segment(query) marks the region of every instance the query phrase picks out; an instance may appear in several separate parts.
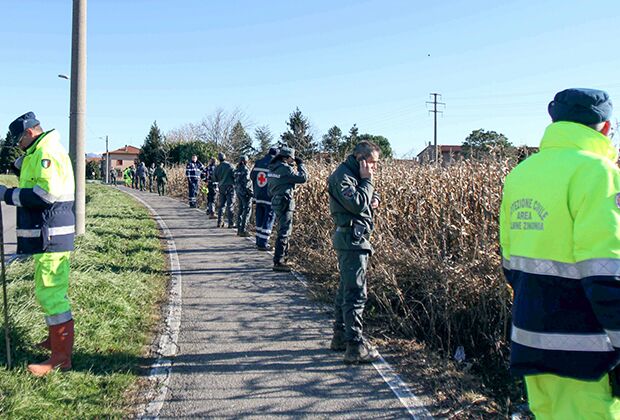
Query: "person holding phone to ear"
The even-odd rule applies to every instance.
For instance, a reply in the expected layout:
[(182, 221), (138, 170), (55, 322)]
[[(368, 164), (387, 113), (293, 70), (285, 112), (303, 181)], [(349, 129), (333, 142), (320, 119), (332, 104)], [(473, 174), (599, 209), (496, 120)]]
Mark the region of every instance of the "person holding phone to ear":
[(335, 314), (334, 333), (331, 344), (331, 349), (337, 351), (345, 351), (344, 362), (348, 364), (355, 363), (371, 363), (380, 357), (378, 351), (363, 338), (363, 312), (367, 299), (366, 272), (369, 258), (373, 251), (370, 241), (370, 236), (374, 228), (373, 217), (374, 210), (379, 206), (379, 195), (374, 191), (373, 176), (377, 168), (381, 149), (373, 142), (363, 141), (356, 145), (352, 153), (328, 178), (328, 189), (330, 200), (330, 212), (336, 228), (332, 237), (334, 248), (337, 252), (340, 275), (339, 287), (335, 300)]
[[(272, 199), (271, 203), (278, 222), (277, 238), (275, 243), (273, 271), (284, 272), (291, 272), (291, 266), (287, 263), (288, 259), (289, 240), (292, 232), (293, 224), (293, 216), (295, 209), (294, 189), (296, 184), (302, 184), (307, 181), (308, 177), (303, 160), (295, 155), (295, 149), (289, 147), (283, 146), (272, 159), (269, 165), (268, 184), (269, 193)], [(292, 168), (294, 163), (296, 169)]]

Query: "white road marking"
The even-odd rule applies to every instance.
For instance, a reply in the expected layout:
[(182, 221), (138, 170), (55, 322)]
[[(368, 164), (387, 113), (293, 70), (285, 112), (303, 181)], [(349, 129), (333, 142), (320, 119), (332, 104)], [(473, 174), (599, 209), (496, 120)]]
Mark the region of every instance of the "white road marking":
[(144, 419), (157, 419), (166, 399), (169, 388), (169, 381), (172, 373), (173, 359), (178, 350), (178, 339), (180, 328), (182, 308), (182, 278), (178, 256), (174, 239), (165, 222), (149, 204), (136, 195), (128, 193), (142, 203), (151, 213), (153, 217), (160, 227), (166, 239), (166, 246), (168, 250), (171, 276), (170, 283), (170, 291), (168, 303), (168, 312), (165, 319), (165, 328), (161, 335), (156, 353), (158, 357), (156, 362), (152, 365), (149, 374), (149, 379), (152, 383), (150, 389), (150, 393), (147, 397), (148, 402), (138, 417)]
[[(170, 253), (170, 263), (174, 285), (175, 271), (178, 276), (178, 313), (176, 335), (174, 341), (174, 354), (167, 359), (161, 356), (152, 368), (149, 376), (157, 378), (163, 377), (163, 383), (156, 379), (160, 385), (160, 389), (156, 396), (147, 406), (145, 411), (139, 418), (157, 418), (164, 403), (168, 388), (168, 382), (173, 363), (168, 359), (176, 354), (178, 334), (180, 323), (181, 309), (180, 305), (181, 301), (181, 274), (175, 245), (170, 232), (163, 221), (149, 205), (138, 197), (131, 195), (143, 203), (153, 214), (156, 220), (160, 225), (166, 236)], [(429, 420), (433, 418), (420, 399), (411, 391), (407, 385), (381, 355), (379, 360), (373, 363), (374, 367), (413, 419), (420, 419)], [(307, 289), (308, 285), (303, 274), (294, 270), (290, 273)], [(173, 304), (171, 296), (171, 306), (166, 325), (169, 327)], [(163, 334), (160, 343), (160, 350), (162, 347), (162, 343), (167, 335)], [(254, 243), (255, 237), (245, 237), (249, 241)], [(207, 212), (200, 209), (194, 208), (203, 214)], [(176, 262), (176, 268), (174, 268), (173, 255)], [(273, 255), (273, 251), (269, 251), (269, 255)], [(172, 249), (169, 247), (172, 242)]]

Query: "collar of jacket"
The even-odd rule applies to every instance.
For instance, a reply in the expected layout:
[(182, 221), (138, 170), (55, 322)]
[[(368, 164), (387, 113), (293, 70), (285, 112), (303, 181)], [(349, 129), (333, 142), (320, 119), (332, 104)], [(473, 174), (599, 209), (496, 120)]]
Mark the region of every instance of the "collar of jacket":
[(541, 141), (540, 150), (552, 149), (554, 148), (582, 150), (590, 152), (606, 158), (615, 163), (618, 158), (618, 153), (611, 141), (608, 137), (593, 129), (585, 125), (571, 122), (561, 121), (552, 124), (548, 126)]
[(360, 176), (360, 165), (356, 158), (351, 153), (346, 159), (344, 163), (354, 174), (358, 179)]
[(36, 149), (38, 149), (43, 141), (44, 137), (46, 140), (53, 139), (59, 140), (59, 135), (56, 131), (56, 130), (53, 129), (51, 130), (43, 133), (34, 141), (32, 145), (30, 145), (26, 151), (26, 155), (33, 153)]
[(282, 160), (278, 160), (274, 162), (273, 159), (272, 161), (269, 165), (269, 169), (273, 171), (278, 169), (279, 167), (284, 166), (290, 167), (289, 165)]

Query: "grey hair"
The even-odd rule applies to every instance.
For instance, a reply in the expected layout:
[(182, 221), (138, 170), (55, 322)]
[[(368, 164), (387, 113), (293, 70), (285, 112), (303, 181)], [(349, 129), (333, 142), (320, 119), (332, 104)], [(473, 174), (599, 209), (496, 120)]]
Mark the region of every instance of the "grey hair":
[(378, 145), (372, 142), (368, 141), (362, 141), (357, 144), (353, 150), (353, 155), (357, 157), (361, 157), (365, 159), (369, 158), (373, 152), (378, 152), (380, 155), (380, 149)]

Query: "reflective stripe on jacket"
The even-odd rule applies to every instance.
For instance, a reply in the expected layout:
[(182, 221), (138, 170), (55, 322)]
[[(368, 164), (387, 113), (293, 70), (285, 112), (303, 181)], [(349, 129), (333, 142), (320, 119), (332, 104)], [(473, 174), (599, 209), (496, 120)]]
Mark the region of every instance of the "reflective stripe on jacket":
[(511, 366), (513, 373), (521, 375), (547, 373), (587, 380), (599, 379), (620, 362), (620, 218), (620, 172), (616, 165), (617, 153), (607, 137), (584, 125), (568, 122), (556, 122), (547, 127), (538, 153), (525, 160), (506, 177), (500, 215), (500, 238), (505, 276), (514, 290)]
[(70, 251), (74, 249), (75, 219), (73, 210), (75, 185), (71, 161), (60, 143), (60, 137), (57, 131), (52, 130), (42, 134), (28, 149), (22, 163), (18, 188), (11, 188), (6, 191), (4, 198), (7, 204), (17, 206), (17, 254), (29, 254)]
[(197, 182), (200, 178), (201, 173), (203, 169), (203, 165), (199, 162), (193, 162), (191, 161), (187, 163), (186, 168), (185, 174), (188, 179)]

